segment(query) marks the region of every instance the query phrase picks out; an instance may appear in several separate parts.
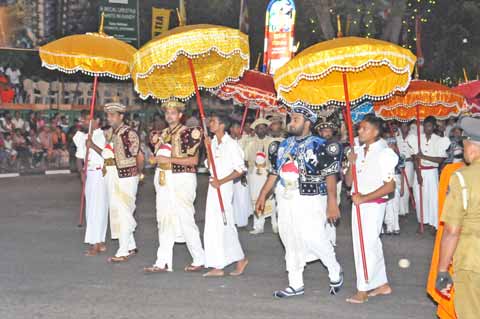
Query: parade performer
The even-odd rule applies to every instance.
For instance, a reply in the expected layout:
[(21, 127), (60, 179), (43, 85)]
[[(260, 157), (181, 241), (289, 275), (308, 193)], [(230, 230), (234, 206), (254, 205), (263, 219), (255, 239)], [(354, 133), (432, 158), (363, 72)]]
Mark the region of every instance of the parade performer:
[(416, 179), (413, 186), (415, 197), (417, 216), (419, 223), (422, 223), (421, 219), (420, 198), (420, 188), (423, 188), (423, 223), (431, 226), (433, 231), (438, 228), (438, 204), (437, 200), (438, 192), (438, 166), (448, 157), (446, 152), (451, 143), (448, 138), (437, 136), (434, 132), (436, 125), (436, 119), (430, 115), (423, 122), (424, 133), (420, 133), (420, 151), (418, 148), (417, 136), (410, 135), (407, 141), (413, 151), (415, 161)]
[[(355, 147), (355, 152), (350, 152), (349, 157), (350, 163), (356, 163), (356, 171), (358, 182), (358, 194), (352, 194), (352, 200), (356, 205), (360, 205), (361, 222), (363, 227), (363, 234), (366, 263), (370, 280), (365, 282), (357, 222), (356, 206), (352, 205), (352, 236), (357, 282), (357, 293), (346, 301), (357, 304), (366, 302), (369, 297), (391, 294), (392, 290), (388, 283), (382, 246), (380, 236), (384, 220), (386, 203), (389, 194), (395, 191), (395, 167), (398, 162), (398, 157), (387, 145), (385, 141), (381, 140), (382, 132), (382, 121), (378, 118), (367, 115), (361, 123), (358, 132), (360, 141), (363, 145)], [(353, 179), (351, 167), (347, 172), (345, 181), (348, 186), (352, 185)]]
[(402, 173), (404, 180), (404, 191), (401, 197), (400, 202), (400, 216), (404, 216), (409, 213), (410, 190), (409, 188), (412, 187), (414, 181), (415, 173), (414, 165), (412, 155), (413, 155), (413, 151), (408, 142), (411, 135), (409, 123), (400, 123), (400, 128), (398, 133), (396, 137), (398, 150), (399, 150), (399, 155), (405, 159), (405, 166), (403, 169)]
[[(248, 169), (248, 182), (252, 204), (252, 208), (254, 208), (260, 191), (266, 180), (270, 169), (270, 164), (267, 158), (268, 149), (273, 140), (270, 136), (267, 135), (270, 122), (262, 117), (252, 123), (251, 128), (255, 131), (255, 135), (248, 143), (245, 149), (245, 157)], [(272, 228), (274, 233), (278, 232), (277, 225), (277, 220), (276, 216), (274, 199), (272, 195), (267, 202), (265, 211), (260, 214), (256, 211), (254, 217), (253, 230), (249, 233), (254, 234), (260, 234), (264, 232), (265, 218), (271, 216)]]
[[(210, 117), (209, 128), (214, 137), (211, 141), (207, 137), (207, 143), (211, 143), (211, 147), (216, 166), (216, 170), (218, 179), (211, 177), (207, 195), (205, 221), (204, 237), (205, 253), (205, 267), (214, 268), (203, 275), (206, 277), (215, 277), (224, 276), (224, 268), (229, 265), (236, 262), (236, 270), (229, 274), (233, 276), (238, 276), (243, 273), (248, 263), (240, 243), (237, 230), (234, 223), (232, 202), (233, 200), (233, 181), (241, 176), (246, 169), (244, 161), (243, 153), (237, 142), (230, 137), (226, 132), (229, 128), (230, 122), (228, 118), (217, 115)], [(220, 189), (223, 201), (226, 224), (224, 224), (220, 205), (217, 193), (218, 187)]]
[[(89, 244), (91, 248), (84, 254), (87, 256), (93, 256), (106, 251), (105, 239), (108, 222), (108, 203), (106, 183), (102, 173), (103, 170), (104, 160), (101, 154), (106, 144), (105, 137), (103, 131), (100, 127), (101, 119), (97, 117), (92, 122), (92, 133), (89, 139), (88, 132), (88, 123), (84, 123), (87, 127), (83, 128), (85, 132), (81, 131), (77, 131), (73, 137), (73, 141), (76, 147), (76, 166), (81, 175), (82, 183), (85, 183), (86, 222), (85, 243)], [(88, 158), (88, 165), (85, 176), (84, 166), (86, 154), (86, 147), (88, 139), (91, 146)]]
[(335, 223), (340, 216), (340, 212), (336, 200), (337, 173), (339, 172), (340, 145), (336, 143), (327, 144), (325, 140), (319, 137), (311, 135), (310, 131), (317, 118), (316, 114), (308, 108), (302, 107), (295, 107), (292, 111), (288, 132), (293, 135), (280, 143), (272, 143), (269, 150), (269, 155), (275, 164), (257, 200), (256, 209), (261, 212), (265, 207), (269, 193), (275, 189), (275, 193), (278, 203), (279, 234), (285, 249), (286, 269), (288, 273), (289, 288), (274, 292), (274, 297), (281, 298), (304, 295), (303, 271), (307, 263), (319, 259), (328, 269), (330, 281), (330, 293), (335, 295), (343, 284), (343, 274), (340, 266), (336, 259), (334, 248), (329, 239), (325, 230), (325, 223)]
[[(333, 116), (327, 118), (327, 117), (320, 119), (315, 128), (316, 133), (321, 137), (327, 141), (328, 143), (337, 142), (335, 139), (335, 135), (338, 130), (338, 126), (335, 122)], [(333, 223), (327, 223), (325, 227), (329, 238), (333, 245), (336, 246), (336, 225)], [(341, 199), (341, 193), (343, 181), (342, 176), (342, 172), (340, 169), (337, 175), (337, 184), (336, 188), (337, 196), (337, 205), (340, 205)], [(340, 165), (342, 164), (343, 154), (343, 148), (341, 144), (338, 144), (341, 146), (340, 150), (342, 151), (339, 157), (339, 161)]]
[[(480, 273), (479, 269), (480, 259), (480, 242), (477, 237), (480, 232), (480, 196), (478, 190), (480, 175), (480, 120), (471, 118), (463, 118), (461, 122), (461, 126), (465, 133), (464, 150), (465, 161), (471, 165), (457, 171), (450, 180), (449, 191), (443, 208), (442, 221), (444, 225), (444, 230), (441, 242), (436, 287), (443, 295), (449, 297), (449, 292), (453, 285), (455, 289), (455, 296), (454, 303), (456, 312), (459, 319), (471, 319), (478, 318), (480, 311)], [(449, 266), (453, 262), (453, 280), (448, 271)]]
[(136, 196), (139, 180), (139, 170), (142, 155), (140, 151), (140, 143), (138, 134), (124, 123), (124, 114), (127, 106), (114, 102), (105, 105), (104, 110), (107, 115), (107, 120), (111, 128), (105, 132), (106, 136), (107, 144), (102, 154), (105, 160), (105, 166), (107, 177), (107, 187), (109, 200), (110, 220), (112, 238), (119, 240), (119, 247), (115, 255), (109, 258), (108, 261), (113, 263), (124, 262), (128, 261), (130, 257), (136, 255), (138, 251), (134, 237), (134, 232), (137, 224), (134, 217)]
[(388, 145), (399, 157), (399, 161), (395, 168), (395, 173), (394, 177), (395, 185), (395, 191), (390, 197), (386, 204), (385, 221), (386, 228), (385, 235), (400, 235), (400, 228), (399, 219), (401, 207), (401, 198), (405, 191), (405, 181), (402, 172), (403, 168), (404, 170), (405, 162), (403, 156), (398, 154), (397, 139), (393, 136), (386, 139)]
[[(235, 224), (239, 227), (244, 227), (248, 226), (248, 220), (253, 211), (251, 204), (250, 192), (249, 191), (246, 173), (239, 178), (234, 181), (234, 191), (233, 202), (234, 216)], [(242, 134), (241, 129), (241, 124), (237, 121), (233, 121), (230, 130), (230, 136), (235, 139), (244, 153), (244, 151), (250, 137), (246, 134)]]
[(162, 105), (168, 127), (160, 132), (152, 131), (150, 135), (150, 142), (154, 147), (155, 156), (150, 159), (153, 164), (157, 164), (154, 179), (154, 184), (156, 192), (156, 212), (158, 228), (159, 247), (157, 251), (157, 261), (152, 267), (145, 267), (144, 272), (151, 273), (173, 271), (173, 250), (175, 242), (185, 243), (193, 259), (192, 263), (183, 270), (193, 272), (203, 269), (205, 258), (198, 227), (195, 222), (194, 216), (195, 212), (194, 205), (197, 184), (196, 169), (199, 159), (199, 147), (202, 140), (202, 130), (197, 127), (187, 127), (181, 123), (185, 106), (182, 102), (175, 101), (168, 101)]

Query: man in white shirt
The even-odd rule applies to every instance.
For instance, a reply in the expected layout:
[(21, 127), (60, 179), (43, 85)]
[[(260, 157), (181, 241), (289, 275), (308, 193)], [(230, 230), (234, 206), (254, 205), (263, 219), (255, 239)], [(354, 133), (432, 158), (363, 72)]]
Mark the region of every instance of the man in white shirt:
[[(385, 263), (380, 235), (382, 229), (388, 195), (395, 190), (395, 183), (394, 178), (398, 157), (385, 143), (380, 141), (382, 126), (382, 120), (373, 116), (366, 116), (360, 124), (359, 133), (359, 138), (362, 145), (355, 148), (355, 154), (350, 152), (349, 157), (350, 163), (356, 162), (356, 171), (358, 183), (358, 194), (352, 194), (352, 200), (355, 205), (352, 206), (352, 236), (357, 282), (357, 293), (346, 300), (350, 303), (359, 304), (366, 302), (369, 297), (391, 294), (392, 290), (388, 283), (386, 274)], [(366, 266), (368, 273), (368, 281), (365, 277), (358, 228), (357, 211), (359, 205), (363, 236)], [(348, 186), (353, 184), (352, 166), (350, 166), (345, 177), (345, 181)]]
[(85, 185), (86, 217), (85, 243), (89, 244), (91, 248), (84, 254), (87, 256), (93, 256), (106, 251), (105, 240), (108, 221), (108, 204), (106, 183), (102, 172), (103, 168), (104, 160), (101, 154), (106, 144), (104, 133), (100, 127), (101, 118), (94, 118), (92, 130), (93, 128), (92, 136), (90, 137), (91, 145), (88, 156), (87, 172), (85, 177), (84, 167), (86, 154), (86, 143), (89, 138), (87, 133), (77, 131), (73, 138), (76, 147), (77, 169), (80, 173), (82, 181)]
[(15, 128), (15, 129), (19, 129), (24, 130), (25, 128), (25, 122), (21, 117), (21, 115), (19, 111), (17, 111), (16, 110), (14, 119), (12, 119), (12, 122)]
[(20, 102), (21, 85), (20, 82), (21, 72), (18, 68), (14, 67), (10, 68), (9, 66), (5, 71), (5, 75), (9, 78), (10, 85), (11, 84), (15, 90), (15, 100), (16, 102)]
[(405, 159), (405, 168), (401, 171), (404, 179), (404, 190), (403, 194), (400, 199), (400, 208), (399, 215), (403, 216), (409, 213), (410, 188), (413, 184), (415, 173), (412, 155), (413, 155), (413, 151), (408, 142), (408, 138), (413, 135), (410, 131), (410, 124), (407, 122), (405, 122), (400, 124), (400, 129), (396, 137), (399, 154), (401, 156)]
[[(229, 274), (233, 276), (238, 276), (243, 273), (248, 263), (240, 243), (233, 215), (233, 181), (241, 176), (246, 169), (242, 150), (236, 141), (231, 138), (226, 132), (230, 125), (230, 120), (224, 116), (215, 115), (210, 118), (209, 126), (210, 132), (214, 134), (214, 139), (205, 138), (207, 142), (211, 144), (212, 153), (215, 163), (218, 180), (213, 177), (212, 170), (210, 166), (211, 177), (207, 195), (204, 234), (205, 260), (205, 266), (213, 269), (203, 275), (206, 277), (219, 277), (224, 276), (224, 268), (231, 264), (236, 262), (236, 270)], [(226, 225), (224, 222), (217, 191), (219, 188), (223, 201), (224, 210)]]
[[(431, 225), (433, 231), (438, 228), (438, 184), (439, 180), (438, 173), (438, 167), (447, 157), (447, 150), (450, 145), (450, 139), (438, 136), (434, 132), (436, 124), (436, 119), (430, 115), (423, 121), (423, 131), (425, 132), (420, 134), (420, 150), (419, 148), (417, 136), (409, 136), (407, 141), (413, 152), (416, 177), (413, 186), (416, 205), (417, 216), (419, 223)], [(420, 187), (422, 190), (423, 194), (423, 221), (421, 214)]]

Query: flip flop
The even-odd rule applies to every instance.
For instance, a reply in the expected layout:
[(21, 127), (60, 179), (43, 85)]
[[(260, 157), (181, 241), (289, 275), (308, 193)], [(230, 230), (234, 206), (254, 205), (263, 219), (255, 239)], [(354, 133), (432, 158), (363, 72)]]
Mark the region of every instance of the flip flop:
[(167, 268), (163, 268), (155, 266), (150, 266), (152, 267), (146, 267), (144, 268), (144, 272), (145, 274), (156, 273), (163, 273), (168, 272), (168, 270)]
[(127, 262), (129, 260), (129, 256), (123, 256), (119, 257), (113, 256), (107, 259), (107, 262), (112, 263), (118, 263)]
[(243, 274), (249, 262), (248, 259), (246, 259), (243, 266), (240, 270), (241, 271), (236, 270), (230, 273), (230, 276), (235, 276), (233, 277), (239, 276)]
[(368, 299), (362, 300), (364, 301), (351, 298), (347, 298), (346, 301), (347, 303), (354, 304), (362, 304), (368, 302)]
[(223, 271), (220, 273), (214, 273), (211, 271), (210, 271), (206, 273), (202, 275), (202, 276), (206, 278), (209, 277), (224, 277), (224, 275), (225, 275)]
[(204, 269), (204, 265), (198, 266), (189, 265), (184, 268), (185, 273), (186, 272), (198, 272)]

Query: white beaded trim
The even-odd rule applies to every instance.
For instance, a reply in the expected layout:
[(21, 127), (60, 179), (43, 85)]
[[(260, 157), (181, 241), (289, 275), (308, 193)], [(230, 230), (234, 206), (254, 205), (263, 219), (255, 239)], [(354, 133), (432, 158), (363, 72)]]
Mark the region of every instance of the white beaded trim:
[(80, 65), (72, 69), (63, 68), (63, 67), (56, 65), (48, 64), (44, 62), (42, 62), (42, 66), (51, 70), (58, 70), (65, 73), (69, 74), (73, 74), (77, 72), (80, 72), (90, 76), (101, 76), (99, 77), (107, 76), (115, 79), (122, 80), (126, 80), (130, 78), (130, 74), (124, 75), (120, 75), (109, 72), (94, 72), (87, 70), (83, 69)]

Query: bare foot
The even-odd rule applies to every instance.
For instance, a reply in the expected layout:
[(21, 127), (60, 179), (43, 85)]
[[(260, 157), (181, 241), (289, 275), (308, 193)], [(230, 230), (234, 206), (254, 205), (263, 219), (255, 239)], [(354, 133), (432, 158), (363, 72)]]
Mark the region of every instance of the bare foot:
[(246, 268), (249, 262), (248, 259), (244, 258), (243, 260), (238, 261), (236, 266), (236, 270), (230, 273), (231, 276), (238, 276), (242, 275)]
[(392, 292), (392, 288), (388, 285), (390, 284), (385, 284), (373, 290), (369, 293), (368, 292), (368, 297), (374, 297), (382, 295), (390, 295)]
[(97, 248), (98, 252), (102, 253), (107, 251), (107, 248), (105, 243), (99, 243), (98, 245), (97, 243)]
[(212, 270), (204, 274), (203, 273), (203, 277), (222, 277), (224, 276), (224, 272), (223, 269), (212, 269)]
[(96, 256), (98, 252), (96, 245), (90, 245), (90, 247), (84, 254), (84, 256)]
[(362, 304), (368, 301), (368, 296), (367, 292), (359, 291), (357, 291), (357, 293), (351, 297), (346, 299), (346, 302), (353, 304)]

